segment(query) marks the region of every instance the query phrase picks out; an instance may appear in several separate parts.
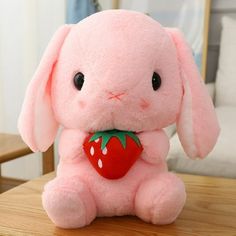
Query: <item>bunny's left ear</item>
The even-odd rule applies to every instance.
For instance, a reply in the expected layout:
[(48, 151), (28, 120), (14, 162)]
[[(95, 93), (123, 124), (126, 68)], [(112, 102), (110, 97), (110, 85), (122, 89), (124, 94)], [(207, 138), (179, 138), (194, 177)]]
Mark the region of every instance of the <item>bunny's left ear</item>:
[(219, 126), (212, 101), (209, 95), (192, 56), (192, 52), (185, 41), (183, 36), (179, 30), (175, 29), (166, 28), (174, 43), (176, 48), (180, 71), (180, 75), (182, 79), (183, 87), (183, 94), (182, 103), (177, 121), (177, 132), (182, 145), (187, 155), (191, 158), (197, 158), (195, 157), (203, 158), (212, 150), (217, 140), (219, 133)]
[(60, 51), (65, 39), (70, 32), (71, 26), (69, 25), (65, 25), (57, 30), (46, 49), (39, 65), (27, 89), (21, 112), (18, 122), (18, 128), (21, 135), (26, 144), (35, 152), (38, 151), (46, 151), (53, 142), (58, 130), (58, 124), (54, 117), (51, 101), (51, 80), (54, 68), (58, 58)]

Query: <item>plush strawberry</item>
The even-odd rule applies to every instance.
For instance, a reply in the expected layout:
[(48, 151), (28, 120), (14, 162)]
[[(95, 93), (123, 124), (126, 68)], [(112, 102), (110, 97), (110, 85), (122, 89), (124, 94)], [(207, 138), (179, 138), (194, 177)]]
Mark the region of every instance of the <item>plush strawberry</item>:
[(85, 140), (83, 146), (85, 152), (89, 160), (98, 173), (104, 177), (110, 179), (117, 179), (123, 177), (133, 165), (140, 155), (143, 149), (141, 144), (137, 136), (132, 132), (128, 131), (112, 130), (106, 131), (98, 132), (94, 134), (90, 134)]

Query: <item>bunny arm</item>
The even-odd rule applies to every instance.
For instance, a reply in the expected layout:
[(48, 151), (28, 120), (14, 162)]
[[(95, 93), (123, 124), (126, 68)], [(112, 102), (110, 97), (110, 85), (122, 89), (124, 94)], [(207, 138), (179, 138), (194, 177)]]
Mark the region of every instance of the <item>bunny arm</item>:
[(61, 134), (59, 144), (59, 155), (62, 161), (67, 162), (75, 162), (84, 158), (85, 156), (85, 154), (83, 148), (83, 144), (85, 139), (88, 135), (88, 133), (75, 129), (64, 129)]
[(143, 152), (141, 157), (147, 162), (153, 164), (157, 164), (161, 162), (165, 161), (165, 159), (169, 150), (169, 141), (168, 137), (164, 131), (163, 130), (160, 130), (156, 131), (149, 131), (138, 134), (138, 136), (143, 147)]

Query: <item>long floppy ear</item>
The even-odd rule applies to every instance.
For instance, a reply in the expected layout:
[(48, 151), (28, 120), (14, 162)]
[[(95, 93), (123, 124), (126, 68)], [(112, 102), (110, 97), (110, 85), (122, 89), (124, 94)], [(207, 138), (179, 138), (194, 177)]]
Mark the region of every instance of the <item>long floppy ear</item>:
[(213, 148), (217, 140), (220, 130), (213, 104), (198, 70), (193, 58), (191, 50), (184, 39), (183, 35), (179, 30), (167, 28), (166, 30), (170, 35), (176, 47), (180, 71), (180, 76), (182, 77), (183, 87), (183, 94), (182, 103), (177, 121), (177, 132), (182, 145), (187, 155), (191, 158), (204, 158)]
[(71, 26), (65, 25), (57, 30), (46, 49), (39, 65), (27, 89), (21, 112), (18, 122), (18, 128), (21, 135), (26, 144), (35, 152), (38, 151), (46, 151), (48, 148), (54, 141), (58, 128), (58, 124), (55, 120), (51, 104), (51, 77), (53, 73), (53, 69), (56, 63), (61, 48), (66, 37), (70, 30)]

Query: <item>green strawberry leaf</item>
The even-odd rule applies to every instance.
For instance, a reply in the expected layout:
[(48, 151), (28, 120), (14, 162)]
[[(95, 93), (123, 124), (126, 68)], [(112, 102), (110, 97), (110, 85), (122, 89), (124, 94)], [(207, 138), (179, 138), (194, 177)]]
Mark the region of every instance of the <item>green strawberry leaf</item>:
[(139, 139), (133, 132), (129, 131), (122, 131), (114, 129), (115, 130), (101, 131), (97, 132), (94, 134), (92, 136), (89, 141), (90, 142), (91, 142), (101, 137), (102, 139), (101, 150), (103, 150), (106, 146), (109, 141), (112, 137), (117, 137), (121, 143), (124, 149), (126, 148), (126, 136), (128, 136), (132, 138), (137, 145), (141, 147), (141, 144)]
[(97, 139), (101, 137), (103, 132), (97, 132), (90, 138), (89, 142), (95, 141)]
[(116, 137), (118, 138), (122, 145), (125, 150), (126, 146), (126, 137), (124, 132), (117, 132), (115, 136)]
[(101, 150), (103, 150), (106, 146), (112, 136), (108, 134), (104, 134), (102, 138)]
[(129, 131), (128, 133), (127, 131), (127, 135), (131, 137), (135, 142), (137, 145), (141, 147), (141, 143), (139, 139), (133, 132)]

